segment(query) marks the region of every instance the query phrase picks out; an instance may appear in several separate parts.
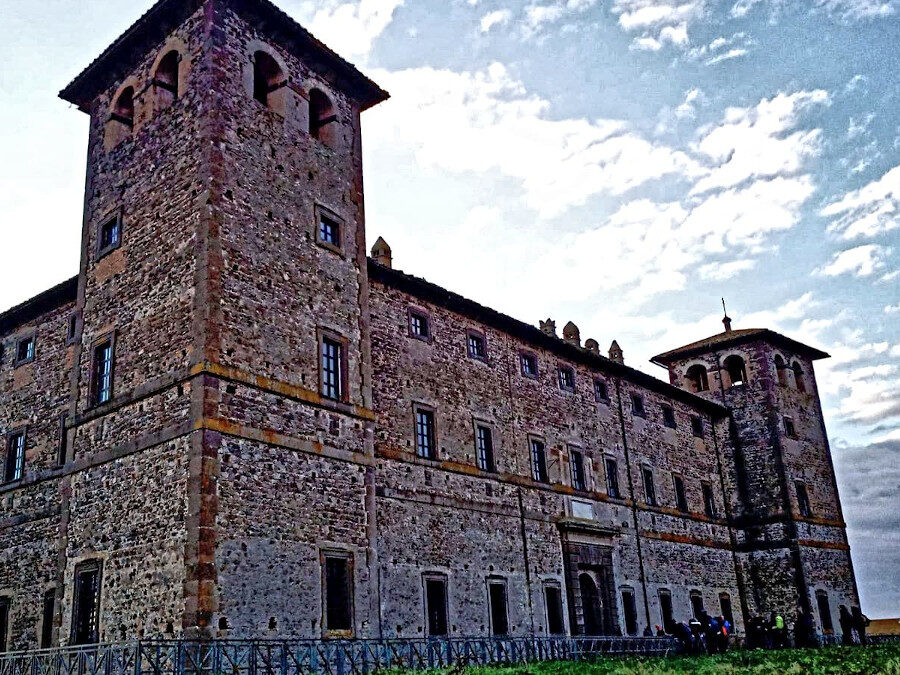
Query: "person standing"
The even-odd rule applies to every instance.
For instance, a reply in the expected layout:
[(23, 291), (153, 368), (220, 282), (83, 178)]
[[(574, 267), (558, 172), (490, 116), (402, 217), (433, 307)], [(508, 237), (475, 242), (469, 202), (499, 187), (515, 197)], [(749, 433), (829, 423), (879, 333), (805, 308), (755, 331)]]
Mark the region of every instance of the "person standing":
[(870, 625), (870, 621), (868, 617), (862, 613), (860, 607), (854, 606), (851, 611), (852, 623), (854, 629), (855, 629), (859, 642), (863, 646), (867, 646), (866, 628)]
[(842, 632), (842, 645), (849, 646), (854, 644), (853, 633), (853, 619), (851, 614), (845, 605), (840, 605), (839, 612), (839, 622)]

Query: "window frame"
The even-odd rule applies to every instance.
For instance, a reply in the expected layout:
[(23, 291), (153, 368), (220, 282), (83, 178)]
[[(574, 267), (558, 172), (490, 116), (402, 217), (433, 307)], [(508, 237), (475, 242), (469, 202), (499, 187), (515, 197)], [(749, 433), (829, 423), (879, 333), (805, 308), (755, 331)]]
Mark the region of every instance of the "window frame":
[[(816, 604), (823, 633), (827, 635), (834, 635), (834, 621), (831, 612), (830, 599), (826, 590), (820, 589), (815, 591)], [(823, 612), (823, 604), (826, 611)]]
[(52, 647), (53, 639), (53, 630), (57, 607), (56, 596), (56, 588), (55, 587), (45, 590), (42, 597), (41, 618), (41, 623), (39, 635), (39, 649), (48, 649)]
[(713, 486), (710, 481), (701, 481), (701, 489), (704, 507), (704, 514), (709, 518), (713, 519), (718, 518), (718, 513)]
[[(498, 576), (492, 575), (486, 578), (486, 582), (488, 598), (489, 618), (489, 629), (491, 635), (497, 637), (508, 636), (510, 632), (509, 601), (508, 586), (506, 578)], [(493, 588), (499, 588), (502, 590), (503, 612), (504, 613), (503, 620), (507, 631), (502, 632), (498, 631), (495, 625), (495, 614), (494, 597), (492, 593)]]
[[(637, 603), (635, 589), (630, 586), (624, 586), (620, 588), (620, 596), (622, 601), (623, 617), (625, 625), (625, 635), (634, 636), (639, 634)], [(629, 623), (633, 624), (633, 630), (630, 628)], [(627, 596), (631, 600), (626, 600)]]
[[(540, 370), (537, 356), (534, 352), (523, 350), (519, 350), (519, 362), (521, 375), (526, 378), (535, 380), (539, 379)], [(533, 372), (530, 373), (526, 372), (525, 365), (526, 359), (530, 361), (533, 366)]]
[[(330, 329), (319, 327), (317, 331), (319, 389), (318, 393), (323, 399), (340, 403), (349, 403), (350, 397), (348, 356), (349, 352), (349, 340), (339, 333)], [(325, 386), (324, 349), (326, 341), (337, 345), (339, 349), (338, 390), (338, 396), (334, 397), (325, 393)]]
[[(671, 590), (667, 588), (660, 588), (657, 592), (659, 603), (661, 624), (664, 630), (668, 631), (671, 625), (675, 621), (675, 617), (673, 599)], [(666, 605), (668, 605), (668, 618), (666, 615)], [(667, 600), (667, 603), (663, 601), (664, 596)]]
[(794, 421), (790, 416), (782, 416), (782, 423), (785, 437), (792, 439), (797, 439), (798, 435)]
[[(24, 479), (28, 439), (28, 427), (20, 427), (10, 431), (5, 435), (4, 442), (4, 455), (2, 480), (1, 485), (11, 485), (20, 482)], [(16, 443), (16, 453), (14, 457), (13, 453), (13, 446), (16, 439), (21, 439), (21, 447)]]
[(585, 459), (583, 450), (579, 447), (570, 445), (568, 448), (570, 469), (571, 486), (575, 491), (584, 492), (588, 490), (587, 481), (587, 473), (585, 465)]
[[(433, 324), (430, 313), (420, 308), (410, 306), (407, 312), (407, 325), (409, 337), (429, 344), (433, 343), (433, 332), (432, 328)], [(424, 334), (419, 333), (414, 330), (414, 319), (419, 319), (423, 321), (427, 332)]]
[[(702, 592), (696, 589), (694, 589), (689, 592), (689, 601), (691, 608), (693, 618), (700, 619), (703, 612), (706, 612), (704, 600)], [(697, 606), (699, 601), (699, 607)]]
[[(546, 631), (548, 635), (566, 635), (565, 614), (565, 609), (563, 601), (562, 585), (558, 581), (552, 580), (543, 582), (543, 594), (546, 617)], [(553, 631), (551, 624), (556, 623), (552, 620), (550, 599), (547, 595), (551, 589), (556, 595), (555, 608), (558, 612), (559, 631)]]
[[(608, 455), (604, 456), (604, 470), (606, 481), (607, 494), (610, 498), (619, 499), (624, 499), (621, 490), (621, 485), (619, 479), (618, 462), (616, 458)], [(613, 472), (610, 474), (610, 465), (612, 465)], [(615, 476), (611, 482), (610, 475)]]
[(75, 344), (78, 342), (78, 338), (81, 321), (80, 312), (74, 312), (69, 315), (66, 330), (66, 346), (70, 346)]
[[(437, 419), (435, 407), (422, 403), (413, 403), (413, 435), (414, 451), (417, 458), (435, 461), (438, 459), (437, 437)], [(419, 417), (420, 413), (426, 413), (430, 419), (429, 431), (426, 435), (432, 447), (430, 454), (422, 454), (420, 445), (419, 422)]]
[(795, 480), (794, 485), (798, 507), (798, 512), (801, 517), (806, 518), (812, 518), (812, 511), (808, 487), (805, 481), (801, 480)]
[[(449, 597), (449, 579), (447, 574), (440, 572), (426, 572), (422, 573), (423, 602), (425, 613), (425, 635), (428, 637), (448, 637), (451, 632)], [(444, 626), (444, 632), (437, 633), (432, 631), (431, 618), (431, 611), (428, 588), (430, 583), (442, 583), (442, 591), (443, 615), (442, 619)]]
[[(343, 254), (345, 250), (345, 239), (346, 221), (333, 210), (320, 203), (316, 202), (314, 210), (315, 215), (314, 230), (314, 241), (321, 247), (338, 254)], [(323, 219), (329, 221), (336, 226), (338, 244), (334, 243), (322, 238), (322, 223)]]
[[(97, 338), (91, 343), (90, 356), (91, 354), (90, 364), (91, 370), (89, 384), (89, 402), (88, 409), (93, 409), (108, 404), (114, 400), (115, 390), (116, 348), (116, 330)], [(108, 399), (104, 401), (99, 400), (100, 392), (99, 385), (97, 353), (108, 341), (111, 352), (110, 358), (109, 393)]]
[[(96, 238), (95, 259), (96, 263), (122, 246), (124, 235), (124, 219), (122, 209), (117, 212), (104, 216), (99, 222), (96, 228)], [(105, 229), (113, 223), (117, 233), (117, 240), (104, 246), (103, 242)]]
[(659, 507), (658, 497), (655, 486), (655, 478), (653, 468), (650, 466), (645, 464), (641, 466), (642, 485), (644, 491), (645, 503), (650, 506), (655, 507)]
[[(576, 389), (576, 382), (575, 371), (573, 367), (563, 364), (557, 364), (557, 383), (559, 390), (569, 393), (575, 393)], [(569, 379), (569, 384), (565, 383), (563, 379)]]
[[(549, 473), (547, 459), (547, 447), (546, 442), (541, 436), (528, 435), (529, 462), (531, 470), (531, 477), (534, 482), (542, 484), (550, 484)], [(538, 452), (535, 446), (536, 443), (540, 445), (540, 450), (542, 461), (539, 466), (537, 462)]]
[[(29, 364), (34, 362), (36, 358), (36, 335), (33, 331), (18, 338), (15, 340), (14, 362), (14, 367), (19, 367), (23, 365)], [(26, 354), (23, 358), (19, 355), (23, 345), (29, 345), (26, 349)]]
[(12, 598), (7, 595), (0, 595), (0, 654), (8, 652), (9, 633), (11, 626), (10, 616), (11, 614)]
[(702, 417), (698, 415), (691, 415), (691, 426), (692, 434), (695, 438), (704, 439), (705, 437), (705, 426), (704, 421)]
[(631, 392), (630, 397), (633, 418), (634, 417), (638, 417), (646, 419), (647, 414), (646, 409), (645, 400), (643, 394)]
[[(488, 422), (475, 418), (474, 423), (475, 453), (476, 465), (480, 470), (489, 473), (496, 473), (496, 445), (494, 442), (494, 426)], [(490, 448), (485, 448), (484, 457), (484, 462), (482, 459), (481, 430), (486, 430)]]
[(594, 378), (593, 382), (594, 388), (595, 401), (609, 405), (610, 403), (610, 399), (608, 385), (605, 379), (601, 378)]
[(667, 403), (660, 404), (663, 418), (663, 424), (666, 428), (677, 429), (677, 421), (674, 406)]
[(682, 513), (689, 513), (689, 506), (687, 498), (686, 487), (684, 481), (684, 477), (678, 473), (673, 473), (673, 490), (675, 497), (675, 505), (677, 510)]
[[(320, 551), (322, 616), (321, 621), (323, 637), (328, 638), (352, 638), (355, 633), (355, 569), (353, 552), (347, 550), (327, 548)], [(329, 621), (328, 566), (328, 560), (339, 560), (344, 562), (347, 585), (347, 604), (346, 609), (349, 626), (348, 628), (330, 628)]]
[(726, 592), (719, 592), (719, 599), (721, 616), (729, 622), (733, 630), (735, 625), (734, 620), (732, 599), (730, 593)]
[[(474, 329), (466, 329), (466, 351), (468, 358), (478, 361), (488, 363), (488, 348), (486, 336), (484, 332)], [(476, 345), (480, 343), (482, 352), (480, 355), (472, 350), (473, 343), (473, 339)]]
[[(71, 634), (70, 643), (74, 646), (97, 644), (100, 636), (100, 623), (103, 582), (103, 561), (99, 559), (83, 560), (75, 566), (73, 574), (73, 596), (71, 616)], [(97, 577), (97, 587), (94, 599), (93, 615), (91, 619), (93, 634), (92, 632), (93, 641), (81, 642), (77, 637), (78, 621), (80, 614), (80, 599), (83, 588), (80, 577), (86, 572), (96, 571)]]

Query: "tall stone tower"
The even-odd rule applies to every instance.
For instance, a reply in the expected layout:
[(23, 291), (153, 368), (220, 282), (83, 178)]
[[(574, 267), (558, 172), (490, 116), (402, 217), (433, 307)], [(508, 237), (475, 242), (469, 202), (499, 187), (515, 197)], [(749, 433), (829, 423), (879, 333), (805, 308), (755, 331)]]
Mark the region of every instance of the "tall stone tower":
[(668, 369), (672, 384), (721, 403), (732, 410), (731, 444), (725, 449), (731, 456), (731, 518), (738, 534), (738, 558), (742, 568), (746, 606), (751, 615), (778, 611), (792, 617), (799, 608), (814, 611), (820, 630), (831, 631), (837, 624), (838, 605), (858, 605), (859, 600), (813, 366), (815, 361), (829, 356), (825, 353), (767, 329), (734, 330), (726, 316), (724, 332), (654, 357), (653, 362)]
[[(154, 635), (225, 636), (229, 634), (368, 635), (367, 606), (375, 601), (364, 574), (372, 554), (372, 424), (360, 113), (388, 96), (266, 0), (161, 0), (60, 94), (91, 116), (76, 342), (67, 427), (70, 464), (85, 467), (63, 479), (65, 533), (60, 540), (60, 626), (83, 625), (83, 634), (59, 635), (59, 643), (122, 639)], [(304, 622), (289, 608), (319, 606), (319, 586), (354, 570), (359, 581), (351, 598), (359, 624), (337, 615)], [(104, 605), (91, 597), (103, 575)]]

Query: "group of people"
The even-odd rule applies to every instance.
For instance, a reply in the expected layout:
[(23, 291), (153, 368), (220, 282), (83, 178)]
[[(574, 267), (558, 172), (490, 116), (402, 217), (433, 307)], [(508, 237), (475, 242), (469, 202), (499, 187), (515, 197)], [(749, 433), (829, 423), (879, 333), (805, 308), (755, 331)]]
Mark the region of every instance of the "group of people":
[(732, 631), (732, 623), (723, 616), (713, 617), (703, 610), (699, 617), (695, 617), (686, 622), (679, 622), (673, 621), (663, 629), (661, 626), (656, 625), (657, 635), (670, 635), (676, 637), (682, 644), (686, 652), (694, 654), (710, 654), (723, 653), (728, 650), (729, 638)]
[(841, 605), (839, 609), (839, 621), (842, 631), (842, 644), (847, 645), (859, 644), (865, 647), (868, 643), (866, 635), (866, 630), (870, 623), (869, 618), (862, 613), (859, 607), (854, 606), (849, 612), (845, 605)]

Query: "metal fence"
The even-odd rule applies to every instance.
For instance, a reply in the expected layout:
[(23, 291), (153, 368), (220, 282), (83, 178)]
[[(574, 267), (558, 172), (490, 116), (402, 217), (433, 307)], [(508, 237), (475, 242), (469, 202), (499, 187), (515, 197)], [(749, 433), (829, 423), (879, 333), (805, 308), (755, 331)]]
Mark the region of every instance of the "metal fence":
[(0, 657), (0, 675), (360, 675), (386, 669), (423, 669), (490, 664), (512, 665), (538, 661), (579, 660), (608, 655), (664, 655), (679, 651), (679, 642), (669, 637), (637, 638), (613, 637), (584, 638), (558, 637), (531, 637), (527, 638), (479, 638), (404, 640), (300, 641), (147, 641), (122, 644), (108, 644), (5, 654)]

